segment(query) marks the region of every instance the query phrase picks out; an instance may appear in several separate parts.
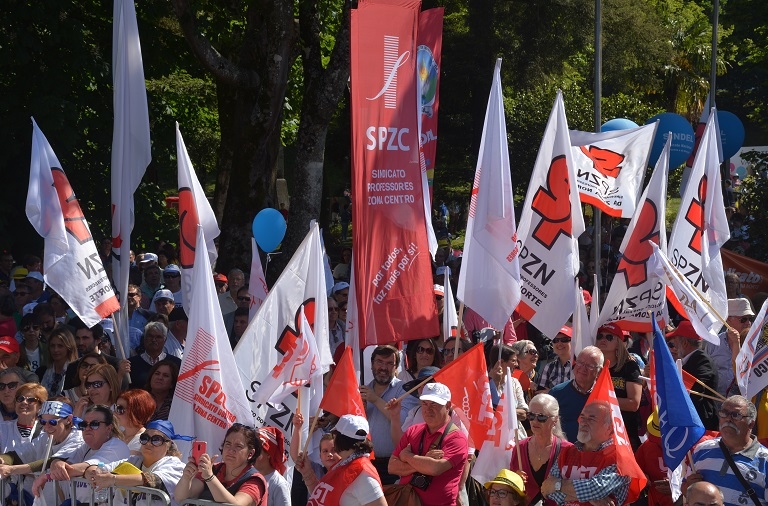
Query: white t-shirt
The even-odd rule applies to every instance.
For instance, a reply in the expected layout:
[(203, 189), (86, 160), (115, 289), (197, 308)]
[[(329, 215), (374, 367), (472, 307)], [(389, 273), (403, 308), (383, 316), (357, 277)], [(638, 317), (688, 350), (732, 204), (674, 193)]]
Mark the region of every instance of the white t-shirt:
[(263, 477), (267, 480), (268, 490), (268, 506), (291, 506), (291, 497), (290, 488), (285, 478), (276, 471), (274, 471)]
[[(143, 466), (143, 456), (139, 455), (133, 455), (128, 458), (113, 462), (107, 464), (107, 469), (111, 472), (120, 464), (126, 461), (132, 464), (144, 472), (156, 475), (163, 483), (167, 492), (171, 499), (171, 506), (179, 506), (175, 500), (174, 495), (175, 486), (179, 482), (186, 464), (177, 457), (171, 456), (165, 456), (150, 466)], [(153, 497), (155, 503), (158, 503), (158, 496), (149, 497), (144, 494), (138, 494), (136, 498), (135, 506), (149, 506)], [(127, 498), (123, 494), (115, 495), (114, 504), (128, 504)]]
[(36, 371), (40, 366), (40, 346), (38, 345), (34, 351), (29, 351), (27, 348), (26, 353), (27, 357), (30, 364), (30, 371)]
[(340, 500), (340, 506), (357, 506), (375, 501), (377, 499), (384, 496), (383, 490), (376, 479), (365, 474), (361, 473), (349, 486), (343, 493)]
[[(73, 464), (83, 462), (94, 465), (101, 463), (110, 463), (125, 460), (130, 457), (130, 452), (127, 445), (117, 437), (113, 437), (107, 441), (97, 450), (91, 449), (87, 444), (83, 444), (80, 448), (71, 453), (67, 460)], [(77, 500), (86, 503), (90, 503), (91, 488), (88, 484), (80, 481), (75, 483)], [(68, 497), (69, 491), (69, 487), (63, 487), (67, 489), (64, 493)], [(59, 454), (54, 456), (58, 458)]]
[(29, 443), (32, 439), (31, 435), (32, 435), (38, 426), (37, 422), (33, 423), (32, 433), (27, 437), (22, 436), (18, 429), (16, 420), (0, 421), (0, 453), (7, 453), (11, 451), (15, 451), (24, 444)]

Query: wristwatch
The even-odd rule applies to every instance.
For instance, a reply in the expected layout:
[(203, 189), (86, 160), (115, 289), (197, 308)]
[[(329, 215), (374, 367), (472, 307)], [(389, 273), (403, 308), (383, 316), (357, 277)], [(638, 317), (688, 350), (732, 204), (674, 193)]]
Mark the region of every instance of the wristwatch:
[(562, 487), (562, 479), (558, 479), (555, 483), (554, 488), (555, 492), (560, 492)]

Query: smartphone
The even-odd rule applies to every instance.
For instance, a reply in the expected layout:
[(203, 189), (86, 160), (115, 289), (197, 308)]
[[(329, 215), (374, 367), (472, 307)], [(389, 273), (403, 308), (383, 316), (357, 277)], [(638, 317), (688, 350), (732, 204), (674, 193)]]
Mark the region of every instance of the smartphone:
[(199, 462), (200, 455), (207, 453), (207, 443), (204, 441), (194, 441), (192, 444), (192, 455), (196, 463)]

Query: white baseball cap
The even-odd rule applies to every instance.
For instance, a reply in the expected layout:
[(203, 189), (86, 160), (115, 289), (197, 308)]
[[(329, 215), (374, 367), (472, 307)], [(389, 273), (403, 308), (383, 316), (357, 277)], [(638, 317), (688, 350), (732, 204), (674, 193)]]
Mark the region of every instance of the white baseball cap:
[(341, 434), (355, 440), (365, 440), (369, 432), (369, 425), (367, 419), (361, 416), (347, 414), (342, 416), (333, 429), (337, 431)]
[(446, 385), (439, 383), (429, 383), (425, 385), (419, 398), (421, 400), (434, 402), (445, 406), (451, 399), (451, 394), (450, 390)]

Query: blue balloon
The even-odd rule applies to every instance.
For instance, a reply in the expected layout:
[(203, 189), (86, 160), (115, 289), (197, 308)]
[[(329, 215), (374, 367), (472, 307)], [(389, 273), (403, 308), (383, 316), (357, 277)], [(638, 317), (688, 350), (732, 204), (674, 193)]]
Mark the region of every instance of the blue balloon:
[(717, 110), (724, 159), (728, 159), (734, 156), (742, 147), (745, 137), (745, 129), (740, 119), (734, 114), (730, 112)]
[(670, 131), (673, 137), (671, 145), (669, 167), (670, 170), (678, 167), (686, 161), (692, 152), (695, 144), (695, 137), (693, 128), (689, 122), (683, 116), (673, 113), (666, 112), (657, 115), (648, 120), (645, 124), (650, 124), (659, 119), (659, 122), (654, 139), (649, 160), (649, 166), (654, 167), (663, 149)]
[(259, 247), (266, 253), (270, 253), (276, 249), (282, 241), (285, 235), (287, 227), (286, 221), (283, 216), (278, 210), (271, 208), (264, 208), (256, 216), (253, 221), (252, 227), (253, 235)]
[(601, 127), (601, 132), (605, 132), (621, 130), (625, 130), (639, 127), (635, 122), (625, 118), (615, 118), (604, 123)]

